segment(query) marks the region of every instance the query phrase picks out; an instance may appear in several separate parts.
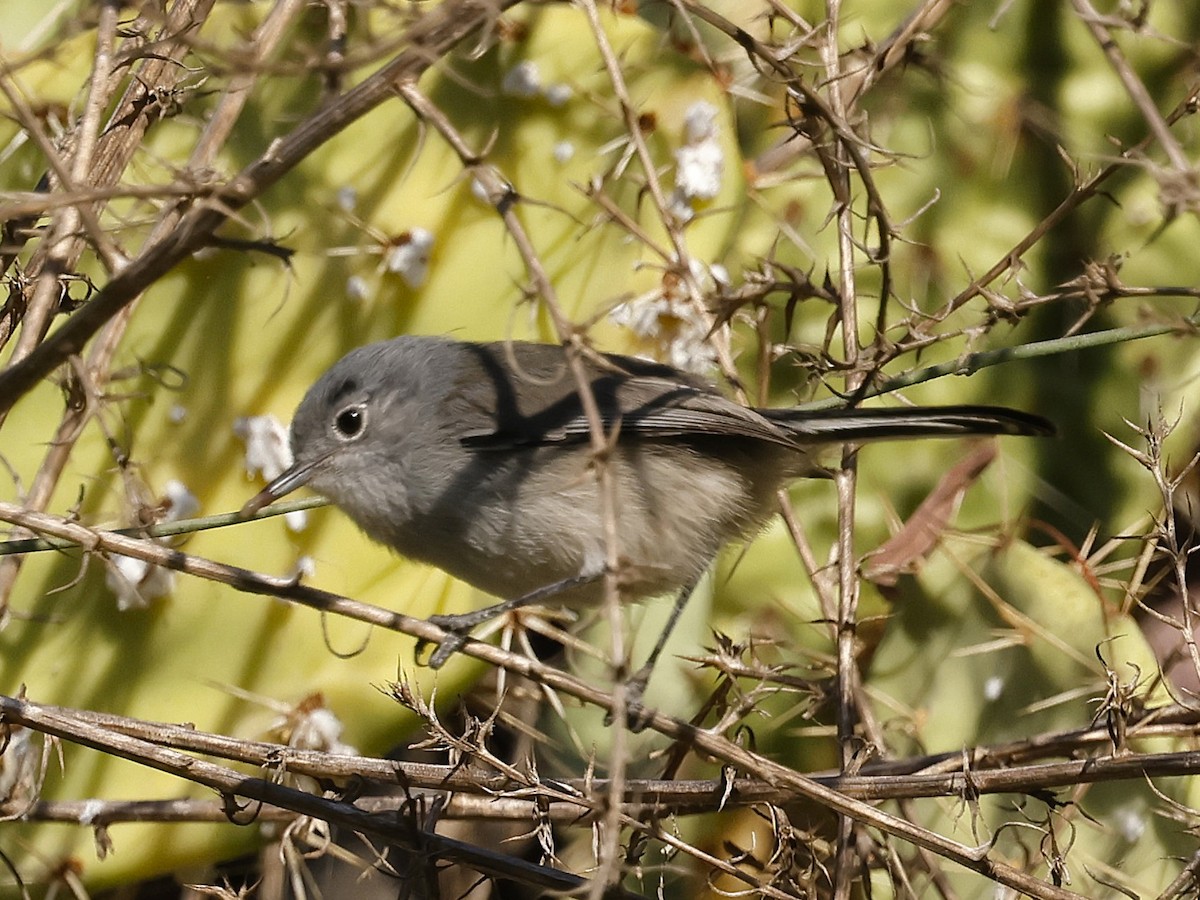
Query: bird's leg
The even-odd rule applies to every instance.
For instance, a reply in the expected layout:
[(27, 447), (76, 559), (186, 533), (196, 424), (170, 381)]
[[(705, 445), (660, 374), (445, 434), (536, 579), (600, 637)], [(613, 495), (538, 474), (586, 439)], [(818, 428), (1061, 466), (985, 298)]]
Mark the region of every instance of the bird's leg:
[[(603, 572), (572, 576), (534, 590), (522, 596), (478, 610), (467, 613), (430, 616), (427, 621), (447, 631), (450, 636), (442, 641), (429, 660), (429, 667), (439, 669), (450, 657), (464, 646), (471, 630), (477, 626), (514, 610), (536, 604), (563, 592), (595, 581), (603, 577)], [(425, 642), (418, 643), (418, 654)]]
[(681, 590), (677, 596), (668, 619), (645, 663), (635, 674), (626, 681), (626, 716), (629, 727), (633, 731), (638, 732), (645, 728), (649, 721), (649, 715), (643, 704), (643, 695), (654, 667), (662, 653), (686, 605), (696, 586), (696, 582), (692, 582)]

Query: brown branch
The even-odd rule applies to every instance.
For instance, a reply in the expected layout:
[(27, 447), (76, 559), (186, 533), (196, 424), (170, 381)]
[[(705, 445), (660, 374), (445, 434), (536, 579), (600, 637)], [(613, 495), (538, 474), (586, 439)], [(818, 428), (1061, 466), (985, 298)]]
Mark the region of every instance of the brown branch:
[[(929, 850), (968, 869), (1037, 898), (1071, 899), (1080, 895), (1053, 886), (990, 855), (990, 846), (969, 847), (832, 789), (721, 736), (657, 711), (645, 710), (645, 726), (753, 776), (787, 788), (810, 801)], [(118, 553), (232, 586), (242, 591), (285, 599), (320, 610), (408, 634), (432, 644), (452, 637), (426, 621), (365, 604), (329, 592), (199, 558), (147, 541), (95, 530), (74, 522), (24, 510), (14, 504), (0, 502), (0, 519), (44, 535), (75, 541), (86, 550)], [(612, 713), (618, 708), (613, 694), (533, 659), (475, 641), (468, 641), (460, 652)]]
[[(375, 835), (414, 854), (428, 854), (467, 866), (489, 876), (507, 878), (553, 891), (577, 891), (589, 884), (586, 878), (530, 863), (438, 835), (424, 828), (413, 808), (398, 823), (395, 814), (378, 815), (364, 810), (352, 803), (327, 799), (265, 779), (252, 777), (178, 752), (76, 720), (68, 720), (29, 702), (0, 696), (0, 721), (22, 725), (210, 787), (227, 799), (228, 818), (233, 822), (242, 817), (252, 822), (257, 811), (238, 807), (233, 798), (242, 797), (334, 823), (361, 834)], [(621, 891), (620, 896), (636, 896)]]
[[(44, 511), (78, 439), (91, 417), (97, 413), (101, 404), (97, 398), (103, 391), (113, 359), (136, 305), (131, 301), (104, 325), (88, 356), (87, 363), (81, 377), (86, 403), (69, 404), (47, 453), (32, 482), (24, 501), (29, 509)], [(233, 78), (205, 127), (188, 163), (188, 171), (197, 172), (208, 170), (231, 131), (247, 99), (256, 75), (242, 74)], [(250, 40), (260, 64), (272, 55), (288, 25), (301, 10), (302, 0), (278, 0)], [(0, 623), (3, 622), (21, 566), (21, 559), (0, 560)], [(170, 232), (177, 224), (182, 207), (176, 205), (165, 209), (146, 242), (151, 244)], [(113, 181), (118, 176), (115, 166), (100, 167), (111, 171)], [(171, 12), (178, 17), (181, 3)], [(124, 149), (117, 146), (110, 157)], [(127, 132), (115, 128), (110, 134)], [(168, 27), (186, 28), (169, 22)]]
[(1141, 114), (1151, 134), (1163, 150), (1172, 166), (1180, 176), (1190, 175), (1195, 178), (1194, 170), (1183, 148), (1171, 132), (1170, 127), (1157, 108), (1148, 90), (1132, 68), (1100, 15), (1088, 0), (1071, 0), (1077, 15), (1093, 35), (1125, 89), (1130, 98)]
[[(607, 795), (612, 779), (567, 778), (542, 781), (510, 766), (502, 772), (488, 772), (486, 763), (467, 768), (461, 765), (439, 765), (300, 749), (283, 744), (234, 738), (172, 723), (155, 722), (37, 703), (38, 708), (62, 722), (78, 722), (161, 747), (210, 756), (271, 771), (275, 776), (297, 775), (336, 780), (355, 778), (414, 791), (436, 791), (506, 800), (503, 813), (466, 803), (456, 807), (452, 798), (444, 814), (453, 817), (531, 817), (536, 809), (545, 809), (554, 820), (587, 825), (603, 808), (592, 795)], [(851, 798), (868, 801), (964, 796), (968, 791), (980, 794), (1033, 794), (1082, 784), (1200, 775), (1200, 750), (1099, 756), (1048, 763), (1014, 764), (1013, 759), (1039, 750), (1032, 742), (1019, 742), (1013, 747), (981, 747), (969, 751), (893, 760), (866, 766), (854, 777), (832, 772), (811, 773), (810, 778)], [(794, 791), (759, 779), (739, 777), (728, 783), (720, 779), (628, 779), (618, 799), (623, 815), (636, 820), (651, 815), (691, 815), (711, 813), (720, 797), (725, 808), (794, 803), (800, 796)], [(1200, 713), (1177, 707), (1146, 712), (1130, 721), (1130, 740), (1195, 737), (1200, 731)], [(1050, 744), (1056, 755), (1107, 747), (1112, 737), (1104, 726), (1058, 735)], [(121, 816), (146, 815), (146, 807), (120, 811)], [(1147, 724), (1166, 718), (1176, 720), (1175, 726)], [(167, 816), (182, 816), (177, 807), (164, 806)]]
[[(986, 292), (987, 286), (1016, 265), (1028, 251), (1086, 201), (1100, 194), (1105, 183), (1139, 157), (1154, 142), (1154, 135), (1150, 135), (1120, 153), (1116, 160), (1079, 185), (981, 276), (973, 278), (971, 284), (949, 301), (942, 314), (947, 315), (963, 306), (972, 299)], [(1194, 113), (1200, 97), (1200, 83), (1193, 83), (1186, 96), (1166, 118), (1167, 125), (1173, 125), (1181, 119)]]
[[(187, 74), (179, 62), (189, 47), (185, 36), (208, 14), (214, 0), (176, 0), (155, 37), (156, 52), (144, 58), (132, 73), (124, 95), (113, 113), (109, 127), (97, 137), (98, 117), (121, 82), (121, 67), (113, 66), (113, 40), (119, 4), (107, 3), (101, 7), (101, 27), (98, 35), (97, 60), (83, 120), (75, 132), (74, 157), (68, 166), (19, 95), (8, 87), (6, 78), (0, 76), (0, 85), (18, 112), (22, 125), (38, 144), (51, 169), (55, 190), (71, 195), (114, 186), (141, 145), (147, 130), (157, 119), (157, 114), (146, 101), (151, 88), (171, 90)], [(76, 223), (83, 222), (88, 237), (111, 273), (119, 270), (125, 261), (124, 255), (112, 245), (98, 221), (100, 204), (78, 204), (62, 208), (50, 237), (42, 242), (31, 258), (26, 270), (37, 292), (25, 314), (36, 316), (23, 327), (15, 360), (24, 359), (42, 341), (58, 301), (58, 276), (74, 269), (86, 245), (76, 232)], [(17, 319), (0, 324), (0, 345), (7, 342)], [(136, 53), (139, 47), (135, 40), (131, 52)], [(2, 406), (0, 414), (6, 413), (10, 406)]]
[(1186, 896), (1195, 896), (1197, 890), (1200, 886), (1200, 849), (1193, 855), (1181, 872), (1162, 893), (1158, 896), (1157, 900), (1177, 900)]
[(0, 413), (7, 412), (23, 396), (71, 355), (77, 354), (104, 324), (148, 287), (194, 251), (204, 246), (212, 233), (236, 211), (261, 194), (332, 137), (393, 96), (396, 83), (417, 77), (459, 42), (480, 29), (517, 0), (449, 0), (425, 13), (407, 32), (408, 45), (389, 62), (337, 100), (309, 116), (227, 184), (214, 190), (210, 200), (183, 213), (175, 229), (152, 244), (101, 288), (92, 299), (25, 359), (0, 373)]
[[(509, 181), (492, 165), (484, 163), (446, 116), (417, 89), (414, 82), (404, 81), (396, 89), (414, 112), (437, 131), (455, 152), (468, 173), (480, 183), (517, 247), (539, 298), (550, 314), (556, 332), (567, 351), (567, 359), (588, 426), (593, 455), (592, 474), (596, 481), (605, 536), (606, 558), (604, 581), (604, 612), (610, 624), (610, 659), (615, 671), (612, 716), (619, 723), (611, 749), (610, 770), (618, 775), (613, 784), (620, 784), (620, 775), (626, 763), (626, 729), (627, 711), (625, 675), (629, 665), (621, 614), (621, 595), (618, 579), (622, 558), (620, 537), (618, 533), (616, 484), (608, 462), (611, 452), (612, 436), (607, 432), (585, 368), (583, 356), (588, 351), (580, 331), (564, 314), (556, 292), (529, 236), (517, 214), (519, 197)], [(618, 876), (614, 867), (595, 878), (589, 896), (599, 897)], [(612, 859), (616, 858), (617, 828), (610, 822)], [(612, 803), (610, 809), (617, 809), (620, 804)]]

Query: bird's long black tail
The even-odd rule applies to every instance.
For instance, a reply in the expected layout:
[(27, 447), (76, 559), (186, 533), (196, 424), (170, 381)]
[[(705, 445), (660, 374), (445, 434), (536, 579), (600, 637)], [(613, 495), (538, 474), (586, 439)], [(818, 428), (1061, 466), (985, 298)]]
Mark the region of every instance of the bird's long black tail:
[(790, 409), (759, 409), (760, 413), (801, 443), (854, 442), (876, 440), (965, 435), (1012, 435), (1045, 436), (1056, 433), (1053, 424), (1039, 415), (1002, 407), (958, 405), (935, 407), (901, 407), (828, 410), (815, 412)]

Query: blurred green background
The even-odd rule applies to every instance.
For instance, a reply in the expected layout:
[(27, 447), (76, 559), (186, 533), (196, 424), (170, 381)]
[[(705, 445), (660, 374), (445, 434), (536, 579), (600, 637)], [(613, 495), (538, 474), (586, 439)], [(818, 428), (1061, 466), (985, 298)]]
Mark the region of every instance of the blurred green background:
[[(511, 238), (445, 144), (395, 99), (349, 127), (233, 219), (222, 237), (275, 242), (293, 252), (286, 263), (265, 253), (212, 248), (179, 265), (142, 296), (122, 341), (101, 409), (75, 446), (48, 509), (102, 527), (127, 525), (175, 479), (197, 497), (201, 515), (237, 509), (262, 483), (246, 476), (237, 419), (272, 414), (284, 423), (312, 380), (350, 347), (403, 333), (554, 339), (547, 314), (527, 297), (525, 268)], [(918, 322), (935, 341), (888, 364), (885, 374), (1066, 334), (1088, 309), (1086, 301), (1048, 302), (1015, 315), (1010, 306), (1078, 277), (1086, 263), (1119, 260), (1124, 284), (1195, 286), (1200, 280), (1199, 231), (1191, 206), (1167, 220), (1161, 156), (1154, 147), (1054, 228), (985, 294), (949, 312), (946, 303), (1005, 254), (1082, 180), (1146, 134), (1146, 124), (1084, 28), (1064, 4), (958, 5), (864, 96), (854, 123), (876, 148), (874, 178), (901, 237), (892, 244), (889, 323)], [(169, 721), (248, 738), (266, 735), (282, 710), (318, 693), (359, 751), (378, 754), (413, 737), (418, 723), (375, 688), (404, 669), (450, 706), (479, 672), (459, 659), (437, 674), (415, 667), (411, 640), (188, 577), (143, 609), (119, 611), (101, 560), (48, 552), (23, 562), (0, 641), (0, 690), (49, 703)], [(674, 357), (697, 327), (654, 246), (669, 247), (583, 12), (568, 6), (518, 6), (492, 40), (469, 44), (422, 79), (420, 87), (526, 200), (517, 207), (565, 309), (605, 349)], [(919, 575), (886, 595), (866, 587), (862, 617), (879, 623), (866, 683), (899, 753), (948, 750), (1087, 724), (1105, 684), (1094, 646), (1119, 633), (1103, 652), (1125, 678), (1155, 667), (1115, 585), (1098, 597), (1065, 562), (1018, 542), (995, 554), (984, 540), (949, 541)], [(682, 230), (687, 262), (716, 297), (750, 283), (765, 262), (836, 281), (838, 268), (830, 189), (812, 151), (792, 154), (794, 105), (777, 79), (761, 77), (739, 46), (703, 24), (689, 28), (660, 5), (601, 14), (660, 177), (670, 191), (698, 104), (710, 104), (722, 165), (717, 195), (681, 200), (694, 217)], [(1035, 545), (1130, 533), (1163, 505), (1151, 478), (1102, 434), (1139, 444), (1130, 428), (1158, 412), (1183, 418), (1172, 445), (1181, 463), (1192, 452), (1195, 340), (1163, 338), (1019, 362), (908, 389), (914, 403), (991, 402), (1026, 408), (1055, 420), (1062, 434), (1051, 441), (1008, 441), (953, 520), (965, 534), (1008, 533), (1032, 517)], [(190, 553), (282, 576), (311, 559), (311, 584), (417, 616), (484, 603), (468, 588), (370, 544), (334, 509), (319, 509), (299, 532), (277, 519), (198, 533), (179, 543)], [(809, 664), (832, 648), (808, 579), (782, 526), (774, 526), (748, 549), (732, 548), (674, 642), (675, 653), (698, 654), (714, 629), (776, 640), (781, 660)], [(113, 855), (97, 860), (86, 828), (2, 823), (0, 847), (31, 884), (71, 858), (93, 888), (209, 864), (260, 841), (256, 827), (117, 825)], [(96, 45), (90, 5), (9, 0), (0, 10), (0, 47), (8, 78), (53, 135), (79, 114)], [(266, 4), (218, 3), (197, 30), (178, 112), (153, 126), (122, 183), (157, 186), (174, 182)], [(1143, 784), (1084, 790), (1075, 857), (1147, 893), (1162, 889), (1187, 843)], [(778, 293), (736, 315), (731, 344), (753, 396), (766, 369), (777, 405), (830, 396), (818, 377), (833, 313), (829, 303), (809, 298), (788, 314)], [(258, 80), (216, 169), (229, 178), (331, 95), (317, 67), (328, 33), (327, 9), (313, 5), (294, 21), (270, 73)], [(965, 451), (958, 441), (867, 448), (861, 457), (857, 550), (878, 547)], [(1155, 3), (1143, 31), (1123, 33), (1121, 45), (1163, 112), (1182, 101), (1194, 76), (1198, 21), (1188, 3)], [(171, 798), (188, 792), (179, 781), (69, 745), (48, 769), (43, 797)], [(63, 410), (59, 388), (46, 383), (18, 403), (3, 427), (9, 501), (33, 480)], [(406, 7), (350, 5), (346, 85), (364, 77), (405, 23)], [(755, 726), (760, 746), (801, 771), (836, 764), (828, 717), (773, 729), (766, 716)], [(846, 5), (838, 35), (849, 69), (902, 23), (902, 10), (878, 0)], [(48, 167), (9, 107), (0, 123), (0, 190), (31, 191)], [(1098, 301), (1083, 331), (1166, 320), (1191, 313), (1192, 300), (1148, 296)], [(803, 76), (824, 92), (814, 43), (756, 4), (710, 3), (763, 40), (795, 40)], [(828, 482), (795, 487), (796, 510), (823, 561), (835, 537), (836, 497)], [(135, 254), (157, 209), (155, 199), (120, 199), (102, 218), (116, 243)], [(859, 254), (860, 338), (874, 340), (880, 269)], [(704, 683), (659, 672), (648, 701), (693, 709)], [(433, 237), (425, 272), (394, 269), (394, 254), (423, 230)], [(931, 826), (969, 828), (957, 804), (925, 802)], [(640, 241), (587, 195), (591, 184), (647, 233)], [(1079, 868), (1075, 888), (1090, 897), (1118, 896)], [(992, 896), (990, 884), (956, 873), (961, 896)], [(584, 714), (575, 724), (589, 743), (606, 741), (600, 722)], [(1194, 159), (1197, 125), (1187, 118), (1173, 132)], [(990, 828), (1013, 815), (1005, 799), (984, 806)], [(1122, 832), (1112, 824), (1122, 803), (1144, 824)], [(631, 612), (648, 634), (664, 603)], [(632, 332), (629, 320), (652, 321), (670, 341)], [(760, 338), (789, 349), (759, 366)], [(103, 285), (103, 269), (86, 253), (78, 270)], [(825, 17), (821, 4), (792, 5), (811, 24)], [(978, 578), (1028, 619), (987, 599)], [(734, 815), (695, 833), (741, 828)], [(852, 182), (854, 210), (866, 210), (863, 185)], [(788, 698), (763, 710), (788, 721)], [(1005, 834), (1014, 856), (1028, 836)]]

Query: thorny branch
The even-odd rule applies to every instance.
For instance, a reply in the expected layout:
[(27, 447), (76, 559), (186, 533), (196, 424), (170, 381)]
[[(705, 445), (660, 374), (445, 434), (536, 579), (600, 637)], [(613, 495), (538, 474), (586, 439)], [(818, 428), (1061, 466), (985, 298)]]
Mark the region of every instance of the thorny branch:
[[(877, 700), (863, 688), (854, 454), (848, 451), (837, 474), (839, 534), (826, 563), (784, 497), (785, 519), (835, 637), (836, 725), (842, 753), (838, 773), (802, 774), (747, 746), (738, 732), (770, 695), (826, 696), (826, 685), (722, 652), (698, 661), (721, 685), (695, 720), (652, 712), (647, 727), (672, 742), (667, 779), (638, 778), (627, 772), (628, 735), (618, 726), (607, 778), (516, 778), (516, 767), (496, 773), (316, 753), (4, 698), (0, 721), (94, 746), (261, 803), (260, 818), (309, 815), (525, 884), (602, 896), (638, 864), (639, 842), (653, 840), (762, 896), (794, 896), (795, 836), (783, 808), (802, 800), (841, 816), (838, 847), (811, 861), (816, 881), (847, 898), (869, 857), (905, 892), (920, 872), (943, 898), (955, 896), (942, 862), (957, 864), (1033, 897), (1069, 897), (1060, 880), (1070, 854), (1059, 848), (1050, 815), (1041, 825), (1046, 862), (1015, 866), (990, 844), (972, 848), (920, 825), (915, 797), (954, 797), (968, 807), (992, 792), (1031, 795), (1056, 805), (1051, 791), (1099, 782), (1196, 774), (1196, 752), (1124, 752), (1131, 741), (1153, 736), (1195, 740), (1196, 718), (1189, 705), (1123, 712), (1121, 751), (1105, 755), (1106, 728), (1055, 734), (943, 756), (894, 755)], [(101, 532), (67, 516), (44, 515), (80, 434), (109, 400), (104, 392), (139, 296), (192, 252), (221, 243), (217, 230), (342, 131), (396, 94), (455, 151), (465, 173), (480, 184), (521, 255), (533, 295), (568, 349), (589, 418), (608, 535), (608, 572), (620, 569), (620, 542), (605, 459), (611, 443), (581, 373), (591, 338), (563, 310), (534, 232), (522, 220), (522, 191), (417, 84), (422, 74), (475, 34), (483, 47), (520, 31), (498, 20), (517, 0), (451, 0), (422, 13), (403, 37), (381, 41), (364, 55), (344, 46), (347, 9), (329, 4), (330, 45), (319, 63), (329, 95), (231, 180), (218, 179), (211, 167), (242, 119), (244, 104), (273, 74), (291, 69), (273, 58), (304, 11), (298, 0), (277, 0), (224, 76), (220, 99), (175, 183), (149, 187), (122, 183), (148, 132), (195, 88), (185, 55), (215, 53), (203, 34), (210, 0), (177, 0), (164, 16), (120, 22), (120, 3), (97, 4), (92, 75), (80, 113), (61, 139), (23, 93), (16, 64), (0, 70), (0, 85), (15, 119), (46, 160), (44, 185), (0, 196), (3, 270), (14, 272), (0, 324), (0, 347), (15, 339), (0, 376), (0, 419), (66, 362), (71, 400), (21, 504), (0, 502), (0, 518), (17, 527), (10, 551), (79, 547), (88, 555), (118, 554), (437, 643), (441, 630), (421, 620), (300, 584), (207, 560), (147, 539), (148, 531)], [(1117, 256), (1082, 262), (1079, 277), (1039, 294), (1015, 280), (1028, 254), (1067, 218), (1137, 164), (1156, 173), (1167, 219), (1196, 211), (1195, 165), (1176, 127), (1198, 107), (1196, 84), (1166, 113), (1113, 35), (1143, 33), (1144, 22), (1102, 16), (1085, 0), (1071, 4), (1145, 124), (1147, 136), (1075, 186), (993, 265), (929, 316), (904, 298), (893, 269), (912, 237), (891, 210), (880, 172), (900, 159), (875, 143), (873, 114), (880, 86), (930, 65), (925, 48), (963, 12), (944, 0), (921, 1), (881, 44), (845, 49), (852, 29), (838, 0), (825, 3), (825, 20), (812, 24), (776, 0), (736, 22), (696, 0), (669, 0), (672, 38), (717, 79), (730, 78), (730, 97), (780, 97), (784, 137), (747, 166), (750, 192), (760, 204), (775, 185), (812, 177), (825, 185), (836, 244), (823, 278), (765, 251), (745, 272), (743, 287), (702, 285), (686, 224), (675, 214), (621, 48), (612, 44), (600, 6), (580, 0), (578, 10), (600, 55), (609, 85), (597, 105), (622, 123), (637, 182), (655, 223), (619, 204), (603, 178), (581, 188), (600, 215), (653, 256), (709, 328), (713, 355), (739, 399), (748, 400), (734, 335), (749, 322), (758, 330), (758, 399), (765, 398), (776, 357), (805, 354), (809, 379), (838, 384), (826, 406), (998, 364), (1195, 330), (1196, 318), (1166, 307), (1141, 324), (1081, 333), (1097, 313), (1118, 301), (1198, 296), (1194, 286), (1126, 286)], [(599, 821), (598, 870), (590, 880), (455, 842), (427, 830), (393, 824), (415, 796), (439, 801), (452, 791), (439, 816), (594, 826)], [(744, 857), (719, 858), (684, 840), (666, 824), (671, 816), (751, 807), (771, 821), (771, 871), (757, 875)], [(624, 720), (625, 632), (613, 627), (613, 691), (503, 648), (472, 641), (467, 655)], [(196, 760), (191, 752), (317, 778), (359, 777), (406, 785), (403, 799), (321, 797)], [(1075, 321), (1051, 340), (968, 352), (983, 335), (1051, 307), (1071, 311)], [(97, 825), (145, 816), (159, 822), (227, 818), (218, 803), (102, 805)], [(1187, 595), (1191, 548), (1167, 513), (1155, 541), (1180, 592)], [(134, 198), (161, 204), (141, 248), (133, 250), (110, 203)], [(815, 350), (794, 341), (792, 313), (807, 300), (831, 306), (823, 343)], [(1182, 490), (1183, 476), (1170, 475), (1152, 428), (1144, 461), (1168, 510)], [(72, 311), (65, 285), (90, 251), (108, 280)], [(883, 365), (936, 348), (966, 346), (954, 359), (882, 378)], [(82, 821), (78, 803), (38, 800), (21, 811), (30, 818)], [(676, 773), (686, 756), (722, 761), (725, 778), (684, 780)], [(1200, 673), (1192, 606), (1185, 602), (1183, 621), (1172, 623)], [(0, 609), (18, 581), (19, 555), (0, 560)], [(1195, 882), (1195, 857), (1161, 896), (1182, 896)], [(781, 243), (807, 246), (789, 215), (778, 213)], [(377, 70), (345, 91), (347, 72), (381, 58)], [(619, 622), (617, 581), (609, 575), (609, 620)], [(432, 731), (468, 749), (425, 708)], [(868, 327), (858, 323), (870, 290), (878, 293)], [(749, 61), (752, 77), (731, 76), (733, 57)], [(1005, 275), (1017, 284), (1014, 298), (994, 287)], [(894, 814), (874, 804), (901, 800)], [(703, 727), (710, 712), (721, 727)]]
[[(608, 792), (609, 779), (535, 779), (512, 769), (497, 773), (491, 765), (440, 765), (332, 753), (203, 732), (193, 728), (39, 704), (35, 706), (64, 724), (77, 721), (91, 728), (107, 729), (160, 747), (215, 757), (288, 775), (337, 780), (359, 778), (385, 785), (403, 785), (407, 792), (450, 792), (452, 796), (441, 812), (442, 817), (530, 819), (537, 808), (561, 822), (583, 822), (602, 808), (586, 791)], [(1040, 758), (1065, 757), (1105, 749), (1111, 738), (1105, 727), (1094, 727), (1011, 744), (974, 748), (970, 751), (869, 763), (853, 775), (817, 772), (811, 778), (852, 798), (867, 801), (962, 796), (968, 788), (981, 793), (1031, 794), (1082, 783), (1194, 775), (1200, 762), (1196, 751), (1097, 756), (1058, 762), (1031, 762)], [(784, 805), (797, 800), (796, 792), (755, 778), (737, 777), (728, 784), (719, 779), (629, 779), (619, 800), (623, 816), (641, 820), (653, 814), (690, 815), (711, 813), (713, 798), (724, 792), (726, 809), (762, 804)], [(219, 820), (224, 817), (219, 803), (143, 802), (106, 804), (105, 822), (153, 820), (157, 812), (173, 819)], [(1182, 707), (1165, 707), (1140, 713), (1128, 722), (1130, 740), (1194, 736), (1200, 732), (1200, 714)], [(80, 804), (42, 801), (20, 811), (25, 819), (78, 820)], [(29, 708), (14, 698), (10, 721), (36, 729), (39, 721), (19, 711)], [(394, 797), (355, 801), (376, 811), (397, 805)], [(496, 807), (470, 800), (471, 794), (489, 799)]]
[(416, 76), (516, 0), (452, 0), (424, 14), (407, 34), (407, 47), (368, 78), (301, 122), (287, 135), (274, 141), (268, 151), (227, 183), (213, 190), (204, 203), (189, 208), (180, 218), (174, 229), (140, 254), (119, 272), (58, 330), (23, 359), (0, 372), (0, 412), (7, 412), (17, 401), (69, 357), (81, 352), (87, 342), (113, 317), (182, 260), (206, 244), (231, 213), (246, 205), (342, 130), (393, 96), (395, 84)]
[[(659, 711), (645, 711), (646, 727), (766, 781), (793, 790), (800, 796), (865, 825), (869, 825), (924, 848), (1001, 883), (1039, 898), (1065, 898), (1079, 895), (1054, 888), (991, 855), (988, 847), (970, 847), (884, 812), (748, 750), (721, 735), (699, 729)], [(206, 560), (135, 538), (93, 531), (77, 524), (0, 503), (0, 519), (49, 536), (71, 539), (90, 550), (117, 553), (225, 583), (239, 590), (290, 600), (320, 610), (407, 634), (437, 644), (448, 637), (440, 628), (420, 619), (384, 610), (325, 591)], [(470, 640), (462, 652), (612, 713), (616, 706), (613, 695), (533, 659)]]

